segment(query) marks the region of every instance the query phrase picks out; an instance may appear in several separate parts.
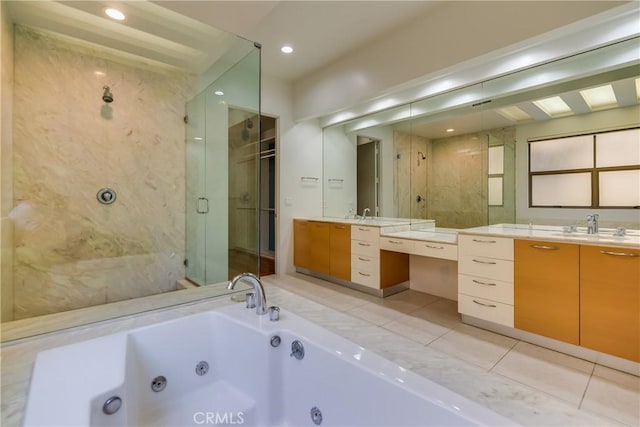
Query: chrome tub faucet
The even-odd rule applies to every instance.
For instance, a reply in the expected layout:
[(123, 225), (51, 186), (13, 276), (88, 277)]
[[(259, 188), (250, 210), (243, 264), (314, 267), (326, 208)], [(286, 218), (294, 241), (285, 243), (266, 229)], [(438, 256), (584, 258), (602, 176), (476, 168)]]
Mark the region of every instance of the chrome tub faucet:
[(263, 315), (268, 312), (267, 308), (266, 297), (263, 286), (259, 278), (253, 274), (246, 272), (238, 275), (231, 280), (228, 284), (227, 289), (230, 290), (234, 289), (236, 283), (243, 280), (250, 283), (254, 289), (256, 314), (259, 315)]

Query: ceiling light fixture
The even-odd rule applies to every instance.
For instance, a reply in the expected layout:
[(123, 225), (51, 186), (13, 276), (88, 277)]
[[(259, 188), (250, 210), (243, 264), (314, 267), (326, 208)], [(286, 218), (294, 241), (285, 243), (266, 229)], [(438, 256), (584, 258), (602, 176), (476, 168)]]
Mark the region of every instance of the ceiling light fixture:
[(612, 85), (611, 84), (579, 91), (582, 97), (592, 110), (608, 108), (617, 106), (617, 100)]
[(447, 130), (446, 128), (446, 132), (450, 132), (448, 133), (453, 132), (456, 130), (452, 128), (448, 128)]
[(120, 10), (113, 8), (107, 8), (103, 11), (107, 16), (115, 20), (121, 21), (125, 19), (125, 15)]
[(516, 106), (509, 106), (496, 110), (498, 114), (499, 114), (508, 119), (516, 122), (521, 121), (532, 119), (532, 117), (520, 108)]
[(280, 48), (281, 52), (288, 54), (293, 52), (293, 48), (292, 47), (288, 45), (285, 45)]
[(571, 109), (564, 101), (560, 96), (555, 96), (553, 97), (547, 98), (536, 101), (533, 101), (534, 104), (548, 115), (551, 117), (556, 117), (568, 115), (572, 113)]
[(220, 90), (216, 90), (214, 93), (215, 95), (220, 96), (224, 95), (224, 92)]

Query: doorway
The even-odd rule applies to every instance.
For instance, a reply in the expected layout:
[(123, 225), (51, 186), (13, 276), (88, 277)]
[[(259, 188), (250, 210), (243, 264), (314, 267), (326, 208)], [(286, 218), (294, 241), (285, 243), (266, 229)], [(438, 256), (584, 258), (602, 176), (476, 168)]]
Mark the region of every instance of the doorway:
[(379, 152), (380, 140), (364, 136), (357, 136), (357, 172), (356, 177), (357, 195), (356, 199), (357, 213), (361, 214), (368, 207), (372, 216), (379, 216), (379, 185), (380, 181), (379, 176), (380, 165)]

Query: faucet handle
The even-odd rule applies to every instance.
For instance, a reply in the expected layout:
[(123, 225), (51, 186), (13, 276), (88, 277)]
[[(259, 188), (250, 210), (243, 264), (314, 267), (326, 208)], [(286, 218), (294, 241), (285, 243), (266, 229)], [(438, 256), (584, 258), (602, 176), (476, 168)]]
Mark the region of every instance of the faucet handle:
[(255, 297), (255, 293), (247, 293), (246, 296), (246, 308), (256, 308)]

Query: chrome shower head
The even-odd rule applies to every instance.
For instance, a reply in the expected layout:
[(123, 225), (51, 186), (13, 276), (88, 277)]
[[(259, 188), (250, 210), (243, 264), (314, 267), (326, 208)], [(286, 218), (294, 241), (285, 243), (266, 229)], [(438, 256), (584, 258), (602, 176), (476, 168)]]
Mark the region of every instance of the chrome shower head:
[(104, 102), (109, 103), (113, 102), (113, 96), (108, 85), (103, 87), (104, 91), (103, 94), (102, 99)]

